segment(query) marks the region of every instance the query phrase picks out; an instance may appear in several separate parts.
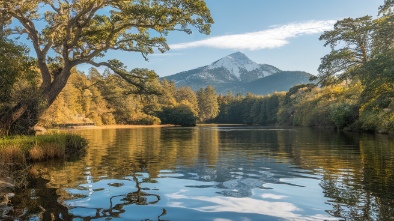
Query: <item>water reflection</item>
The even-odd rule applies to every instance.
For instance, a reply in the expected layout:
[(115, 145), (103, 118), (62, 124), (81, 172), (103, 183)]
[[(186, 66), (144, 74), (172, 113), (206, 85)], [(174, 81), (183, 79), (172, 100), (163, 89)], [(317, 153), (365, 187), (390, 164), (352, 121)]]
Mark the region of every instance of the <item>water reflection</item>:
[(20, 208), (27, 208), (31, 201), (45, 209), (43, 216), (49, 217), (53, 220), (82, 220), (105, 219), (135, 220), (240, 220), (390, 220), (394, 215), (394, 141), (386, 136), (375, 136), (333, 133), (329, 131), (292, 128), (287, 129), (252, 127), (228, 127), (207, 126), (192, 128), (145, 128), (78, 131), (90, 140), (90, 147), (85, 157), (78, 161), (61, 164), (54, 163), (37, 165), (48, 183), (41, 179), (29, 190), (34, 192), (37, 199), (21, 204)]

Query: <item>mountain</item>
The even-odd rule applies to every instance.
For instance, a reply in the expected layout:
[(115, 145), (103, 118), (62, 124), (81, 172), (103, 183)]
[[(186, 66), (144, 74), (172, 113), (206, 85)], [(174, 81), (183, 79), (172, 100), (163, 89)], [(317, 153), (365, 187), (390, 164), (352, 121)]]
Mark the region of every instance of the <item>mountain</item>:
[(244, 54), (240, 52), (236, 52), (218, 60), (209, 65), (171, 75), (163, 78), (176, 82), (176, 86), (188, 86), (196, 91), (209, 85), (213, 86), (218, 93), (224, 94), (230, 91), (235, 94), (239, 92), (243, 94), (249, 92), (256, 94), (265, 94), (272, 93), (276, 91), (286, 91), (291, 87), (297, 84), (309, 83), (309, 79), (312, 75), (305, 72), (295, 71), (283, 71), (271, 65), (265, 64), (259, 64), (251, 60)]
[(244, 92), (249, 92), (255, 94), (269, 94), (274, 92), (287, 91), (295, 85), (300, 84), (304, 84), (313, 83), (308, 80), (312, 75), (306, 72), (298, 71), (282, 71), (277, 73), (249, 83), (243, 85), (248, 89)]
[(281, 71), (275, 67), (268, 65), (261, 65), (249, 59), (247, 56), (240, 52), (238, 52), (227, 56), (219, 60), (214, 62), (210, 65), (206, 67), (207, 70), (215, 72), (217, 70), (223, 69), (227, 71), (232, 77), (234, 76), (237, 78), (234, 80), (239, 80), (245, 82), (249, 82)]

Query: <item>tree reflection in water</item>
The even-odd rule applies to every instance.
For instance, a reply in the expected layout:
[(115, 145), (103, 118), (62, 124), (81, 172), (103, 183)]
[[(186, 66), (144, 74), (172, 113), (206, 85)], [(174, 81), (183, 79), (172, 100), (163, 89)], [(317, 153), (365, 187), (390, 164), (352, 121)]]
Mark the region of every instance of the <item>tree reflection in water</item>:
[[(238, 214), (244, 215), (244, 211), (227, 210), (223, 212), (202, 211), (195, 208), (221, 208), (234, 201), (235, 208), (240, 208), (237, 200), (262, 200), (267, 203), (288, 203), (301, 210), (295, 214), (304, 217), (317, 213), (315, 208), (321, 208), (322, 215), (333, 216), (334, 220), (394, 220), (394, 140), (387, 137), (334, 133), (328, 131), (303, 128), (286, 130), (249, 127), (224, 127), (206, 126), (194, 128), (144, 128), (129, 130), (91, 130), (85, 132), (91, 144), (84, 158), (73, 163), (45, 165), (49, 173), (23, 196), (16, 196), (21, 202), (15, 209), (34, 211), (33, 205), (42, 206), (45, 212), (35, 212), (45, 220), (70, 220), (74, 218), (84, 220), (119, 218), (125, 220), (160, 220), (164, 218), (173, 220), (193, 213), (193, 218), (214, 218), (222, 217), (231, 220)], [(311, 192), (302, 185), (296, 186), (296, 192), (293, 184), (311, 179), (320, 179), (309, 186), (316, 188), (315, 195), (303, 195)], [(188, 190), (190, 196), (183, 192), (182, 198), (169, 198), (176, 195), (182, 188)], [(261, 195), (272, 194), (284, 197), (275, 199), (261, 198)], [(260, 214), (261, 208), (248, 215)], [(214, 195), (219, 201), (211, 203)], [(33, 200), (33, 192), (39, 197)], [(250, 207), (249, 203), (244, 203), (245, 207)], [(297, 200), (300, 194), (303, 200)]]
[[(134, 169), (130, 176), (133, 178), (129, 180), (136, 184), (135, 185), (136, 191), (131, 192), (124, 194), (117, 195), (109, 197), (109, 208), (93, 208), (96, 211), (94, 215), (85, 215), (81, 216), (70, 213), (70, 209), (72, 210), (74, 206), (67, 206), (60, 202), (69, 200), (86, 198), (88, 196), (81, 194), (68, 194), (67, 197), (58, 195), (58, 188), (46, 188), (49, 181), (40, 177), (30, 179), (29, 187), (23, 191), (18, 192), (12, 200), (13, 210), (6, 215), (0, 216), (0, 220), (72, 220), (75, 218), (80, 218), (83, 220), (94, 220), (100, 218), (115, 218), (126, 212), (123, 206), (132, 205), (149, 205), (158, 203), (161, 197), (157, 194), (148, 193), (149, 188), (140, 187), (142, 183), (150, 182), (151, 183), (156, 181), (148, 179), (139, 180), (137, 170), (135, 166), (133, 166)], [(157, 217), (157, 221), (165, 221), (161, 218), (167, 214), (167, 210), (163, 208)], [(123, 186), (118, 183), (111, 183), (110, 186)], [(154, 221), (151, 219), (142, 219), (145, 221)], [(80, 208), (84, 207), (78, 206)]]
[[(112, 196), (109, 198), (110, 204), (109, 209), (100, 208), (96, 208), (96, 214), (93, 216), (80, 216), (74, 215), (73, 218), (83, 218), (83, 220), (92, 220), (100, 218), (104, 218), (108, 217), (112, 218), (116, 217), (120, 217), (121, 214), (126, 212), (124, 206), (135, 204), (136, 205), (149, 205), (158, 203), (160, 201), (160, 197), (158, 194), (154, 194), (146, 192), (144, 192), (150, 189), (141, 187), (141, 184), (145, 182), (153, 182), (153, 180), (147, 179), (143, 179), (141, 182), (138, 178), (137, 169), (134, 163), (131, 164), (134, 169), (131, 175), (132, 179), (135, 183), (135, 186), (137, 190), (129, 193)], [(157, 221), (166, 221), (160, 218), (167, 214), (167, 210), (163, 208), (161, 214), (158, 214)], [(120, 203), (114, 203), (116, 198), (120, 198)], [(151, 219), (142, 219), (145, 221), (151, 221)]]
[[(327, 170), (324, 175), (320, 184), (323, 189), (325, 196), (331, 198), (328, 202), (333, 208), (326, 212), (333, 216), (344, 218), (347, 220), (393, 220), (394, 218), (394, 159), (394, 141), (383, 136), (378, 136), (380, 139), (372, 139), (368, 135), (359, 140), (359, 156), (362, 160), (358, 162), (354, 160), (348, 161), (347, 170), (342, 169), (334, 171)], [(342, 163), (342, 168), (347, 168)]]

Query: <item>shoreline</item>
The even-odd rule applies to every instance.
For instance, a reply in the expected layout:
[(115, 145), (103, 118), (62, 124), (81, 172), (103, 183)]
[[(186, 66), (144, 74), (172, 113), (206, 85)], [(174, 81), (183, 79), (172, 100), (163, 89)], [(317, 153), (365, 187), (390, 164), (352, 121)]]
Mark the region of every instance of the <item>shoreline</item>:
[(77, 130), (94, 129), (114, 129), (133, 128), (157, 128), (170, 127), (174, 127), (174, 125), (103, 125), (101, 126), (77, 126), (65, 128), (49, 128), (49, 130)]
[[(55, 128), (48, 128), (48, 130), (61, 130), (63, 131), (74, 130), (99, 129), (114, 129), (143, 128), (156, 128), (175, 127), (181, 127), (179, 126), (170, 124), (166, 124), (164, 125), (111, 125), (91, 126), (75, 126), (71, 127)], [(208, 124), (204, 123), (206, 124), (198, 124), (195, 126), (210, 126), (214, 125), (229, 126), (235, 126), (246, 125), (244, 124)]]

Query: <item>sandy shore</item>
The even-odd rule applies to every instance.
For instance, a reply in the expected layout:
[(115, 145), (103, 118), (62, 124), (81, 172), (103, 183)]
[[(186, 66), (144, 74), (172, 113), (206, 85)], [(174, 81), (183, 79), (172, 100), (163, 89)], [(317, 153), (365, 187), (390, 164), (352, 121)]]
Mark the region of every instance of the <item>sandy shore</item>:
[(149, 127), (171, 127), (174, 125), (104, 125), (102, 126), (95, 126), (93, 127), (101, 129), (112, 128), (132, 128)]
[(68, 128), (64, 128), (52, 129), (53, 130), (59, 130), (57, 129), (64, 130), (75, 130), (98, 129), (105, 129), (130, 128), (155, 128), (170, 127), (174, 127), (174, 125), (103, 125), (101, 126), (77, 126)]

